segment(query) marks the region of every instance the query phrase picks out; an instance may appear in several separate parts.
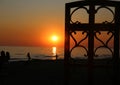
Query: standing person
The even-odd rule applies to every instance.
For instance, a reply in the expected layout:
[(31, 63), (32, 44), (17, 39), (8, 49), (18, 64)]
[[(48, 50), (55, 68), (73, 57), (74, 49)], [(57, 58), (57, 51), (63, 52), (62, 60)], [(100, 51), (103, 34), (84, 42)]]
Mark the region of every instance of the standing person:
[(3, 64), (5, 61), (5, 52), (3, 51), (1, 51), (0, 62), (0, 71), (1, 71)]
[(58, 55), (56, 54), (55, 58), (56, 56), (56, 60), (58, 60)]
[(32, 60), (31, 59), (30, 54), (29, 52), (27, 53), (28, 61)]
[(5, 62), (5, 56), (6, 58), (5, 53), (5, 51), (1, 51), (1, 53), (0, 62), (3, 63)]
[(7, 63), (10, 59), (10, 53), (8, 52), (6, 52), (6, 61)]

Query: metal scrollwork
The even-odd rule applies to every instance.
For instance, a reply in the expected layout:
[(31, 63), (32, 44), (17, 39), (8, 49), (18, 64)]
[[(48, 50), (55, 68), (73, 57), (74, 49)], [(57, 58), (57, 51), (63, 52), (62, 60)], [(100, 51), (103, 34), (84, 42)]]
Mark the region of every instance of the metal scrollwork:
[(102, 22), (105, 24), (109, 23), (113, 23), (115, 20), (115, 15), (114, 11), (110, 8), (106, 6), (101, 6), (96, 9), (96, 14), (100, 9), (104, 8), (108, 10), (112, 13), (113, 17), (113, 18), (110, 22), (106, 21)]
[[(73, 78), (71, 77), (75, 76), (70, 74), (77, 70), (78, 70), (77, 73), (78, 73), (80, 67), (87, 69), (87, 77), (88, 85), (93, 85), (94, 83), (94, 74), (96, 67), (97, 69), (106, 68), (111, 70), (113, 70), (109, 72), (112, 72), (113, 84), (116, 84), (116, 82), (119, 82), (119, 72), (120, 48), (119, 49), (120, 43), (119, 41), (120, 37), (120, 1), (108, 0), (81, 0), (83, 1), (78, 1), (74, 2), (66, 3), (65, 8), (65, 34), (64, 61), (64, 70), (65, 75), (64, 77), (65, 85), (74, 84), (74, 82), (71, 82), (72, 78), (75, 83), (79, 83), (79, 81), (77, 81)], [(99, 71), (98, 75), (100, 73)]]
[[(101, 35), (101, 32), (100, 31), (96, 31), (94, 34), (95, 38), (103, 45), (97, 47), (94, 52), (96, 54), (96, 51), (101, 48), (107, 48), (112, 54), (113, 57), (113, 51), (112, 50), (108, 45), (108, 44), (113, 37), (114, 36), (114, 32), (113, 31), (109, 31), (108, 30), (107, 35), (111, 36), (108, 38), (109, 39), (105, 41), (107, 42), (102, 41), (97, 35), (97, 34)], [(109, 35), (110, 34), (112, 35)], [(96, 56), (97, 55), (95, 55), (95, 56)]]
[[(79, 47), (83, 48), (86, 52), (87, 54), (84, 54), (84, 56), (88, 56), (88, 50), (84, 45), (81, 45), (82, 42), (87, 39), (88, 35), (88, 32), (87, 31), (83, 31), (82, 34), (82, 35), (86, 34), (85, 37), (84, 37), (79, 41), (77, 43), (77, 41), (73, 35), (72, 34), (73, 32), (70, 33), (70, 35), (73, 40), (75, 44), (72, 48), (71, 47), (70, 53), (72, 53), (73, 49), (77, 47)], [(78, 34), (75, 32), (74, 30), (74, 34)]]
[(88, 11), (87, 7), (81, 6), (82, 7), (78, 7), (72, 11), (70, 15), (71, 19), (72, 20), (70, 20), (72, 24), (74, 23), (78, 24), (76, 23), (81, 23), (79, 21), (73, 22), (72, 19), (72, 15), (79, 9), (83, 9), (87, 11), (88, 14), (89, 10)]
[[(118, 57), (114, 55), (118, 55), (119, 48), (117, 46), (119, 42), (118, 40), (119, 32), (120, 17), (119, 19), (120, 11), (119, 12), (120, 4), (120, 3), (115, 2), (111, 1), (109, 2), (105, 0), (105, 2), (98, 0), (100, 1), (96, 1), (92, 0), (93, 1), (80, 1), (73, 3), (68, 3), (66, 4), (65, 23), (65, 34), (66, 32), (65, 39), (65, 60), (66, 60), (70, 58), (73, 52), (73, 55), (78, 56), (78, 57), (82, 55), (83, 58), (83, 55), (88, 57), (88, 63), (91, 63), (94, 59), (98, 59), (93, 57), (97, 57), (97, 53), (99, 57), (106, 55), (105, 56), (105, 57), (109, 55), (110, 55), (110, 57), (114, 58)], [(102, 38), (100, 38), (104, 36), (104, 31), (107, 39)], [(83, 42), (86, 42), (87, 40), (87, 45)], [(105, 50), (106, 52), (102, 51)], [(111, 46), (109, 45), (112, 44)], [(82, 37), (81, 35), (82, 33)], [(77, 51), (75, 50), (79, 50)], [(79, 51), (80, 50), (80, 53)], [(81, 53), (82, 52), (84, 53)]]

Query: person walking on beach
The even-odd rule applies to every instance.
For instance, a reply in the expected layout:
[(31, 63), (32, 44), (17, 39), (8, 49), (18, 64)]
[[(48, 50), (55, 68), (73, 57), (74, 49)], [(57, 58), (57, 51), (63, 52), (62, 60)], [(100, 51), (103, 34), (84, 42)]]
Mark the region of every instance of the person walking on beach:
[(32, 60), (31, 59), (30, 54), (29, 52), (27, 53), (28, 61)]

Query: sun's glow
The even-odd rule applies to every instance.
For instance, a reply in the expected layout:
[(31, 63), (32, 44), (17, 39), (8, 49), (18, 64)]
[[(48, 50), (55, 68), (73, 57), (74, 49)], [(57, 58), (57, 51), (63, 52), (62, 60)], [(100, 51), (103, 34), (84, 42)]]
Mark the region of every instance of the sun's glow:
[(55, 41), (59, 40), (58, 39), (58, 37), (54, 35), (53, 37), (52, 35), (52, 40)]

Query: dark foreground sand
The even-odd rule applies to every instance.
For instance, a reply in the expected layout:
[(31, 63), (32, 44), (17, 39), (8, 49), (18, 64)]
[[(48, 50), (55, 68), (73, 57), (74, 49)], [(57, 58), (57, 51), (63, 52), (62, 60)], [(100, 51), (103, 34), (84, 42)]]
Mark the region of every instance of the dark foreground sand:
[[(64, 85), (64, 64), (63, 60), (54, 61), (50, 60), (31, 60), (30, 62), (24, 61), (17, 61), (11, 62), (8, 64), (4, 65), (0, 73), (0, 85)], [(112, 81), (114, 80), (113, 73), (113, 69), (110, 67), (97, 67), (99, 68), (94, 68), (93, 79), (93, 85), (117, 85)], [(70, 72), (71, 73), (70, 78), (69, 84), (72, 85), (88, 85), (88, 71), (86, 67), (76, 66), (78, 67), (73, 67)], [(84, 62), (83, 60), (82, 62)], [(119, 72), (120, 74), (120, 71)], [(119, 80), (120, 82), (120, 79)]]

